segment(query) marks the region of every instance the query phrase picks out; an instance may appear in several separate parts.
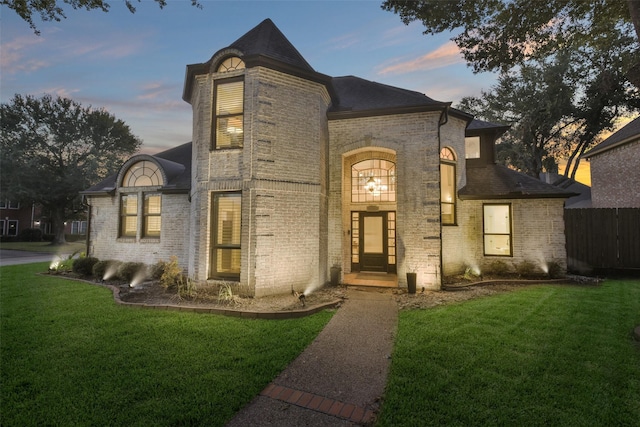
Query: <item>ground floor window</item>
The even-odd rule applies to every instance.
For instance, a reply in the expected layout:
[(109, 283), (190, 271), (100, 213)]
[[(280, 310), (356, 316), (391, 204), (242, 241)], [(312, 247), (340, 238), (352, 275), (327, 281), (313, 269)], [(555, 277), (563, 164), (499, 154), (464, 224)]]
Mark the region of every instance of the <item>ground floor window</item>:
[[(138, 237), (138, 230), (141, 225), (143, 238), (159, 238), (161, 230), (161, 195), (156, 193), (129, 193), (120, 196), (120, 237)], [(138, 201), (142, 199), (142, 206)], [(138, 224), (141, 217), (142, 223)]]
[(511, 214), (511, 204), (483, 204), (483, 211), (484, 248), (484, 255), (512, 256), (512, 237)]
[(212, 200), (212, 216), (213, 214), (211, 265), (211, 277), (229, 278), (239, 280), (240, 276), (241, 258), (241, 192), (234, 192), (232, 193), (214, 193)]

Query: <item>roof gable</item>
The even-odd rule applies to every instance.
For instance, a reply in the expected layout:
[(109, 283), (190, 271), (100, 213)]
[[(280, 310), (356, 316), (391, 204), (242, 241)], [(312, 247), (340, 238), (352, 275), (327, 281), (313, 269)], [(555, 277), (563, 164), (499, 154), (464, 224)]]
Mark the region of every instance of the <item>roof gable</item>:
[(594, 155), (600, 154), (619, 145), (625, 144), (632, 141), (632, 140), (640, 138), (640, 117), (638, 117), (613, 134), (596, 146), (583, 155), (582, 157), (588, 158)]

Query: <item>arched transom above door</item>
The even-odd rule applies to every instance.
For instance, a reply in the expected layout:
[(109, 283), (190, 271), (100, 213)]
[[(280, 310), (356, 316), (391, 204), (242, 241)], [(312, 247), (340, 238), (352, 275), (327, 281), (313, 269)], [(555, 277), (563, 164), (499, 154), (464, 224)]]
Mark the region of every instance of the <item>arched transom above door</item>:
[(396, 189), (397, 185), (396, 168), (395, 162), (379, 158), (372, 158), (370, 159), (362, 160), (351, 165), (351, 202), (356, 203), (385, 202), (396, 202)]

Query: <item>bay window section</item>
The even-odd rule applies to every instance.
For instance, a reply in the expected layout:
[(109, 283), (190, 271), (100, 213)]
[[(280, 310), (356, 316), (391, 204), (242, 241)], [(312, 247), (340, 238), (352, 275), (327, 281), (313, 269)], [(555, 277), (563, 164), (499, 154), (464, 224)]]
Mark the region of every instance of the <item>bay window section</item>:
[(511, 215), (511, 206), (508, 204), (483, 204), (483, 211), (484, 249), (484, 255), (508, 256), (512, 256), (512, 238)]
[(120, 201), (121, 210), (120, 217), (120, 237), (136, 237), (137, 233), (138, 215), (138, 199), (137, 194), (128, 194), (126, 195), (122, 195)]
[(244, 89), (244, 80), (240, 78), (238, 79), (227, 79), (215, 83), (214, 94), (214, 102), (215, 106), (214, 115), (215, 130), (213, 133), (213, 138), (212, 145), (214, 149), (239, 148), (243, 147), (243, 111)]
[(161, 196), (158, 194), (145, 194), (144, 205), (144, 220), (143, 237), (160, 237), (161, 227)]
[(213, 217), (213, 227), (211, 262), (211, 272), (210, 276), (224, 278), (239, 280), (240, 276), (241, 258), (241, 193), (218, 193), (213, 195), (213, 205), (212, 209)]

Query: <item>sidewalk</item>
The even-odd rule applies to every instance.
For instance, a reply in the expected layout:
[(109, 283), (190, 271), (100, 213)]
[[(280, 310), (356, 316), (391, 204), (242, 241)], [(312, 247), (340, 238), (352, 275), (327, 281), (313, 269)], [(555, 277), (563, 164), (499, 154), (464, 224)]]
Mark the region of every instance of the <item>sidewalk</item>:
[(379, 399), (384, 393), (397, 324), (397, 306), (389, 290), (348, 288), (346, 301), (311, 345), (249, 404), (244, 408), (228, 423), (227, 427), (266, 426), (349, 426), (371, 424), (379, 407)]

